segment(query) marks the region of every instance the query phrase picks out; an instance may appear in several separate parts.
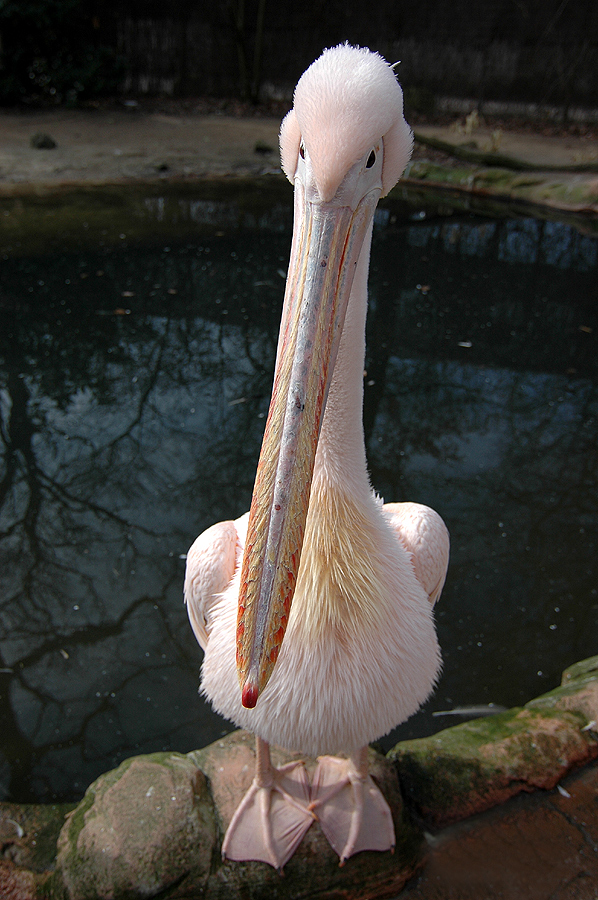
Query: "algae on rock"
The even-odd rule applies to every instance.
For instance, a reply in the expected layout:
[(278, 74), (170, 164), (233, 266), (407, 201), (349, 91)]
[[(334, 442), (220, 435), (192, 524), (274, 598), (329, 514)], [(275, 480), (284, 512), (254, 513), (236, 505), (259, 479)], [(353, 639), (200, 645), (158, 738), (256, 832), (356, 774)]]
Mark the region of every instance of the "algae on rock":
[(152, 897), (186, 880), (193, 881), (192, 890), (201, 894), (208, 876), (215, 839), (215, 831), (211, 800), (205, 777), (186, 756), (176, 753), (155, 753), (128, 759), (115, 769), (93, 782), (78, 807), (68, 816), (59, 838), (55, 884), (61, 883), (66, 897), (76, 900), (107, 900)]
[(589, 725), (598, 721), (598, 657), (594, 657), (566, 670), (560, 687), (527, 703), (524, 707), (510, 709), (503, 713), (463, 723), (426, 738), (402, 742), (394, 747), (387, 756), (396, 762), (405, 796), (416, 814), (431, 827), (441, 827), (491, 807), (522, 791), (553, 788), (568, 771), (598, 757), (598, 739)]

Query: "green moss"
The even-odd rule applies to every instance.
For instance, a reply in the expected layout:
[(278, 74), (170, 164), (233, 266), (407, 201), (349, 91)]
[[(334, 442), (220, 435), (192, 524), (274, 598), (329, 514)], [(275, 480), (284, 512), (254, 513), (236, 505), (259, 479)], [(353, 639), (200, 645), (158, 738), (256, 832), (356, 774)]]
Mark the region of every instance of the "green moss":
[(564, 670), (562, 677), (562, 685), (581, 679), (591, 678), (598, 679), (598, 656), (594, 656), (578, 662)]
[[(434, 809), (435, 817), (444, 818), (450, 810), (466, 805), (473, 790), (478, 791), (483, 788), (486, 781), (487, 774), (477, 762), (471, 760), (466, 764), (458, 757), (441, 755), (437, 756), (431, 751), (426, 754), (408, 754), (398, 757), (400, 778), (408, 800), (412, 802), (422, 815)], [(427, 784), (424, 793), (419, 789), (423, 781)]]
[(405, 178), (445, 184), (463, 184), (469, 182), (477, 169), (472, 167), (459, 167), (449, 168), (423, 160), (416, 160), (408, 166), (405, 174)]
[(515, 177), (512, 172), (498, 168), (496, 169), (484, 169), (475, 173), (473, 184), (478, 188), (485, 186), (490, 188), (499, 189), (503, 191), (510, 188)]
[(86, 814), (93, 804), (95, 797), (95, 792), (92, 793), (89, 787), (84, 797), (77, 807), (71, 812), (70, 817), (67, 821), (67, 830), (70, 843), (76, 846), (77, 839), (83, 827)]
[[(61, 900), (68, 894), (72, 900), (94, 900), (99, 886), (114, 885), (113, 900), (134, 900), (142, 895), (134, 886), (130, 869), (138, 866), (140, 881), (158, 889), (164, 884), (163, 896), (189, 876), (190, 867), (196, 866), (193, 876), (200, 889), (206, 879), (215, 836), (213, 809), (205, 779), (184, 754), (167, 751), (128, 758), (117, 768), (106, 773), (90, 785), (82, 801), (70, 816), (60, 838), (56, 871), (44, 886), (44, 897)], [(173, 806), (164, 814), (163, 799), (171, 796), (173, 783), (192, 789), (179, 799), (185, 814), (179, 814)], [(106, 849), (98, 849), (97, 834), (104, 830), (115, 833), (106, 836)], [(156, 802), (144, 799), (151, 795), (146, 792), (149, 784), (155, 787)], [(111, 855), (118, 846), (125, 849), (116, 855)], [(159, 830), (165, 827), (172, 828), (168, 835)], [(147, 839), (150, 835), (158, 836), (158, 842)], [(156, 771), (156, 767), (163, 768), (163, 775)]]
[(460, 724), (427, 738), (399, 743), (387, 756), (395, 761), (406, 796), (418, 813), (436, 824), (463, 818), (523, 790), (554, 785), (568, 767), (595, 755), (592, 737), (581, 732), (587, 718), (582, 710), (565, 708), (561, 702), (565, 691), (574, 695), (574, 690), (560, 688), (519, 708), (514, 708), (501, 714)]
[(74, 809), (73, 804), (54, 804), (50, 806), (36, 806), (35, 836), (35, 852), (30, 864), (35, 871), (43, 871), (53, 867), (56, 854), (56, 846), (59, 834), (64, 824), (66, 816)]
[(518, 176), (512, 177), (512, 189), (531, 187), (535, 187), (544, 184), (546, 179), (541, 176), (533, 176), (528, 175), (524, 176)]

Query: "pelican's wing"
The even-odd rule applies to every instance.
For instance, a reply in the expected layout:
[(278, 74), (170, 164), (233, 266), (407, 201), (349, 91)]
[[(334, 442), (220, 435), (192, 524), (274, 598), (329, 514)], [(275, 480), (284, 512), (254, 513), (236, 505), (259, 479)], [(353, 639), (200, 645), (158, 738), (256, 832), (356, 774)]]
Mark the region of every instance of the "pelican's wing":
[(386, 503), (383, 508), (386, 518), (402, 544), (411, 555), (416, 577), (425, 590), (432, 604), (439, 598), (446, 578), (449, 556), (449, 536), (448, 531), (441, 517), (432, 509), (416, 503)]
[(230, 583), (241, 560), (246, 534), (248, 513), (234, 521), (231, 520), (217, 523), (201, 533), (188, 551), (184, 587), (184, 598), (192, 627), (197, 640), (205, 652), (210, 630), (210, 614), (214, 603)]

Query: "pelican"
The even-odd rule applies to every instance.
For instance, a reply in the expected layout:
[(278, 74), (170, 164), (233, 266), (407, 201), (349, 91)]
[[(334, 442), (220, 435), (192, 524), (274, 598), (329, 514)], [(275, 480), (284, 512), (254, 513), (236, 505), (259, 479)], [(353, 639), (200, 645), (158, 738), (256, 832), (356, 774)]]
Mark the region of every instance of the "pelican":
[[(415, 503), (384, 504), (372, 491), (367, 470), (362, 419), (367, 282), (373, 218), (378, 199), (394, 186), (409, 160), (413, 136), (403, 116), (402, 92), (390, 64), (370, 50), (343, 45), (325, 51), (304, 73), (295, 89), (294, 106), (282, 122), (280, 137), (282, 168), (294, 186), (294, 227), (271, 399), (250, 511), (236, 520), (217, 523), (198, 537), (188, 553), (184, 592), (191, 624), (204, 653), (201, 689), (218, 713), (256, 735), (256, 777), (229, 824), (222, 846), (223, 857), (235, 860), (258, 859), (281, 870), (316, 818), (341, 862), (364, 849), (392, 850), (396, 836), (388, 804), (368, 773), (367, 745), (413, 714), (430, 695), (441, 665), (432, 609), (445, 581), (449, 547), (448, 533), (442, 520), (433, 510)], [(269, 757), (271, 743), (318, 759), (311, 781), (302, 762), (274, 768)]]

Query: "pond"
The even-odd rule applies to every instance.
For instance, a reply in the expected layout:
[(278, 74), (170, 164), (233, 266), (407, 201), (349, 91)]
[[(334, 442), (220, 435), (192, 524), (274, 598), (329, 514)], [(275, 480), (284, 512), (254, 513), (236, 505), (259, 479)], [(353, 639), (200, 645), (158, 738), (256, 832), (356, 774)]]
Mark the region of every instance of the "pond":
[[(236, 197), (233, 188), (162, 185), (140, 190), (0, 201), (0, 798), (27, 801), (77, 800), (92, 779), (130, 755), (165, 749), (186, 751), (209, 743), (231, 729), (197, 694), (201, 656), (181, 600), (185, 554), (196, 534), (215, 521), (238, 516), (248, 508), (269, 397), (291, 230), (291, 192), (284, 188)], [(456, 721), (432, 714), (474, 704), (518, 705), (558, 684), (563, 667), (598, 651), (598, 241), (564, 222), (453, 213), (433, 199), (400, 197), (387, 203), (377, 216), (371, 265), (364, 417), (372, 484), (388, 500), (417, 500), (440, 511), (452, 535), (451, 564), (436, 618), (445, 666), (436, 691), (424, 709), (381, 742), (386, 749), (399, 739), (427, 734)]]

